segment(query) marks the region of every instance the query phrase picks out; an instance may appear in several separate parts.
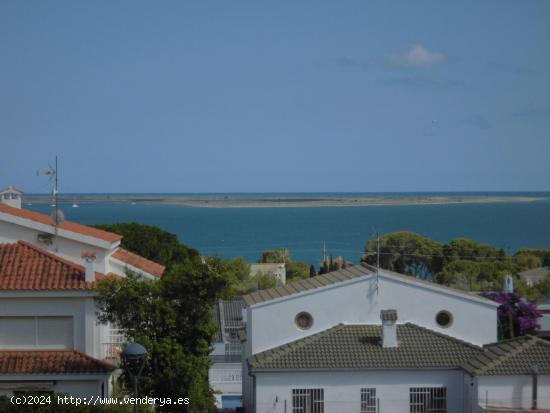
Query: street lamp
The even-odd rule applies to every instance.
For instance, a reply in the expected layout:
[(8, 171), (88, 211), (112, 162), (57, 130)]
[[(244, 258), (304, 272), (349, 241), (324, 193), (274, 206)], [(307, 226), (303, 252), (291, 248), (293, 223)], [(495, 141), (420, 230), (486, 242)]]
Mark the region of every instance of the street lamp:
[[(145, 361), (147, 358), (147, 351), (141, 344), (135, 343), (131, 343), (125, 347), (121, 354), (124, 367), (132, 381), (134, 392), (134, 397), (137, 399), (138, 395), (138, 386), (139, 378), (145, 365)], [(137, 400), (134, 401), (134, 413), (137, 413)]]

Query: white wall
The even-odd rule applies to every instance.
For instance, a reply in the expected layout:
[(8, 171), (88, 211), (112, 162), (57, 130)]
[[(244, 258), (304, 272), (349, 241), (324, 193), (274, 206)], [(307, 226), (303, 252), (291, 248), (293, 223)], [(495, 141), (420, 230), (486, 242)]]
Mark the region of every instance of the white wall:
[(324, 388), (325, 412), (350, 413), (357, 413), (360, 409), (360, 388), (365, 387), (375, 387), (377, 395), (380, 401), (380, 411), (387, 412), (409, 412), (409, 387), (432, 387), (447, 386), (447, 393), (448, 413), (456, 413), (463, 412), (464, 406), (463, 381), (463, 373), (459, 371), (444, 370), (424, 371), (400, 370), (391, 371), (377, 370), (369, 371), (327, 372), (261, 373), (257, 373), (256, 384), (256, 413), (284, 413), (285, 399), (287, 404), (286, 412), (292, 412), (292, 388)]
[[(264, 303), (252, 307), (250, 322), (252, 355), (330, 328), (340, 323), (353, 324), (380, 324), (380, 309), (396, 309), (398, 313), (398, 323), (410, 322), (480, 345), (496, 341), (497, 337), (497, 316), (496, 307), (489, 304), (485, 304), (447, 293), (441, 290), (435, 291), (418, 284), (413, 285), (380, 276), (379, 281), (379, 289), (376, 293), (376, 279), (372, 277), (336, 284), (331, 288), (327, 288)], [(314, 322), (312, 328), (304, 332), (295, 326), (294, 319), (300, 311), (307, 311), (313, 316)], [(449, 328), (440, 328), (434, 318), (440, 310), (446, 310), (452, 313), (454, 321)]]
[(106, 374), (83, 374), (61, 375), (35, 375), (2, 375), (2, 388), (0, 391), (0, 395), (11, 395), (14, 390), (21, 390), (26, 388), (26, 383), (29, 383), (30, 388), (39, 384), (40, 388), (50, 390), (56, 393), (64, 393), (76, 397), (88, 398), (98, 396), (102, 397), (102, 386), (103, 388), (103, 397), (108, 397), (110, 394), (110, 385), (111, 373)]
[[(532, 376), (482, 376), (477, 378), (479, 404), (485, 408), (487, 399), (490, 406), (496, 406), (531, 409), (532, 399)], [(550, 376), (544, 376), (540, 375), (538, 379), (538, 408), (550, 408)]]
[[(84, 265), (84, 260), (80, 257), (83, 252), (96, 252), (95, 271), (106, 273), (110, 271), (109, 262), (108, 257), (112, 251), (107, 249), (59, 236), (58, 239), (58, 252), (54, 252), (55, 245), (48, 245), (37, 240), (37, 236), (40, 231), (0, 220), (0, 243), (15, 243), (20, 240), (26, 241), (42, 249), (52, 252), (77, 264)], [(48, 232), (53, 232), (50, 225)]]
[(209, 381), (210, 385), (215, 392), (217, 407), (221, 409), (221, 395), (242, 395), (242, 380), (232, 382), (228, 381), (223, 382), (215, 380), (216, 374), (214, 373), (224, 371), (233, 372), (237, 371), (242, 376), (242, 367), (241, 363), (214, 363), (209, 370)]
[(74, 348), (96, 358), (100, 357), (100, 351), (99, 344), (101, 335), (99, 330), (107, 328), (104, 326), (98, 325), (95, 313), (96, 309), (93, 297), (58, 298), (53, 293), (51, 298), (38, 297), (36, 298), (9, 298), (3, 297), (0, 300), (0, 316), (73, 316)]

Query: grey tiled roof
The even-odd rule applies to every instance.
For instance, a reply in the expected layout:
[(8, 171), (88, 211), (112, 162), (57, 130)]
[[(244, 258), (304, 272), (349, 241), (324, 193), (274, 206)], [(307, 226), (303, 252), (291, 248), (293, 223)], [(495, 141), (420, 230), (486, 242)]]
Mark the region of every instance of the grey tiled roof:
[[(356, 266), (349, 266), (344, 269), (313, 277), (288, 283), (278, 287), (256, 291), (242, 297), (246, 305), (248, 306), (314, 289), (358, 278), (376, 274), (376, 268), (364, 263)], [(380, 276), (389, 276), (429, 287), (447, 291), (479, 301), (493, 304), (495, 306), (499, 305), (488, 298), (482, 297), (475, 293), (460, 290), (425, 280), (383, 269), (380, 269)]]
[(550, 342), (531, 336), (525, 336), (484, 346), (484, 351), (464, 364), (463, 368), (470, 373), (483, 376), (488, 375), (530, 375), (535, 364), (540, 374), (550, 375)]
[(381, 325), (340, 325), (310, 336), (249, 357), (248, 361), (252, 369), (260, 370), (265, 369), (375, 369), (380, 368), (387, 369), (457, 368), (468, 360), (482, 352), (481, 348), (449, 336), (413, 324), (409, 323), (397, 325), (398, 348), (384, 348), (381, 344)]
[(343, 269), (305, 279), (292, 282), (286, 284), (278, 287), (257, 291), (244, 296), (243, 299), (246, 305), (251, 305), (277, 298), (290, 295), (345, 281), (364, 276), (373, 274), (373, 271), (361, 265), (359, 266), (350, 266)]

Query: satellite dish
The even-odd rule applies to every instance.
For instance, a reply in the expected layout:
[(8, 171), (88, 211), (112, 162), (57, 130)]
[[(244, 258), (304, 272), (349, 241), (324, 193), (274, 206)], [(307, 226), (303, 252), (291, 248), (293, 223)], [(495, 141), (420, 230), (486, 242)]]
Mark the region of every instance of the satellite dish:
[(60, 224), (65, 221), (65, 217), (63, 211), (57, 208), (55, 208), (52, 212), (50, 216), (53, 221), (57, 224)]

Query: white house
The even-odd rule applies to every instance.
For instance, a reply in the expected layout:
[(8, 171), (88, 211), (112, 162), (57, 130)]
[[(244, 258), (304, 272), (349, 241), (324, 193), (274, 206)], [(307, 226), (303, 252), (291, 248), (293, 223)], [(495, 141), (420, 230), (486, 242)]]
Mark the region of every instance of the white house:
[(284, 262), (282, 263), (254, 263), (250, 264), (250, 276), (253, 277), (260, 273), (265, 275), (269, 275), (276, 278), (279, 284), (286, 284), (286, 266)]
[(148, 279), (156, 279), (162, 275), (164, 267), (120, 248), (121, 236), (68, 221), (61, 222), (56, 229), (49, 216), (9, 205), (1, 201), (0, 206), (0, 393), (6, 394), (23, 389), (36, 389), (67, 393), (77, 396), (108, 395), (110, 390), (109, 379), (116, 366), (112, 363), (117, 357), (124, 338), (120, 331), (110, 326), (98, 324), (94, 299), (94, 283), (103, 277), (125, 277), (127, 268)]
[(242, 406), (242, 347), (239, 334), (243, 327), (242, 314), (242, 310), (244, 303), (239, 299), (234, 300), (221, 300), (213, 306), (213, 316), (218, 328), (214, 345), (214, 349), (210, 355), (210, 360), (212, 364), (209, 370), (209, 383), (214, 392), (217, 408), (232, 409)]
[[(243, 312), (246, 331), (243, 370), (243, 391), (245, 410), (249, 412), (313, 413), (328, 412), (424, 412), (439, 413), (478, 412), (491, 382), (477, 366), (488, 354), (503, 353), (503, 348), (483, 347), (497, 341), (497, 303), (478, 296), (391, 272), (361, 265), (348, 268), (271, 289), (255, 292), (243, 297), (246, 306)], [(550, 390), (550, 351), (541, 345), (544, 361), (539, 367), (539, 382), (540, 394)], [(510, 402), (495, 392), (491, 405), (507, 406)], [(531, 398), (523, 386), (521, 404), (531, 406)], [(508, 374), (508, 385), (519, 386), (519, 378)], [(534, 357), (526, 352), (521, 355), (524, 364)], [(541, 399), (539, 407), (550, 401)]]

